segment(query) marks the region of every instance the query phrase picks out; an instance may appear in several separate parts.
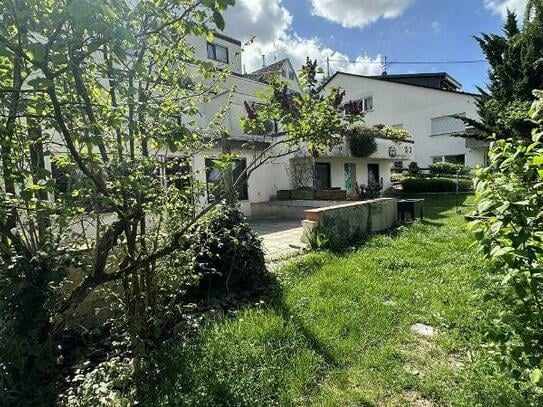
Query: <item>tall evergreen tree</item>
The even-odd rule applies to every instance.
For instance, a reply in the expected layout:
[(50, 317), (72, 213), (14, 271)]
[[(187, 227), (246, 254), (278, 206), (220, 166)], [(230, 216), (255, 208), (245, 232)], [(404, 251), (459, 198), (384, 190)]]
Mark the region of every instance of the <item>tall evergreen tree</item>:
[(533, 124), (528, 119), (528, 110), (534, 99), (533, 89), (543, 89), (543, 0), (530, 0), (527, 5), (523, 25), (519, 28), (518, 18), (514, 12), (508, 11), (502, 34), (482, 34), (475, 38), (479, 44), (490, 65), (488, 90), (479, 89), (481, 96), (478, 100), (478, 107), (481, 122), (468, 121), (482, 132), (481, 138), (486, 139), (495, 138), (517, 138), (530, 137)]

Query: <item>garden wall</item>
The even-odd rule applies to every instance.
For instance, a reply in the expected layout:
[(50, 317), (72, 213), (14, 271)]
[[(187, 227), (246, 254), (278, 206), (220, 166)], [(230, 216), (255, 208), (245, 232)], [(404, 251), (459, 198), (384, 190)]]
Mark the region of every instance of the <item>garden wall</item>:
[(317, 230), (321, 233), (332, 236), (337, 239), (343, 241), (350, 241), (366, 234), (384, 231), (391, 228), (397, 220), (397, 200), (392, 198), (382, 198), (374, 200), (348, 203), (326, 207), (313, 209), (309, 209), (305, 211), (305, 220), (302, 222), (304, 230), (302, 239), (306, 244), (309, 240), (309, 236)]
[(251, 203), (251, 218), (255, 219), (276, 218), (298, 220), (303, 220), (305, 217), (305, 211), (310, 209), (333, 206), (341, 204), (343, 202), (335, 201), (305, 200), (272, 200), (268, 202)]

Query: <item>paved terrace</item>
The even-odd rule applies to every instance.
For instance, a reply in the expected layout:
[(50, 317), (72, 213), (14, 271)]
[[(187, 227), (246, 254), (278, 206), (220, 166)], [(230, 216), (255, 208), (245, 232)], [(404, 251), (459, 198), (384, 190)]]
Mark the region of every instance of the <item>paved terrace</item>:
[(302, 229), (300, 220), (290, 220), (274, 218), (267, 219), (251, 220), (250, 222), (253, 228), (263, 239), (263, 244), (266, 260), (275, 260), (295, 254), (305, 247), (301, 240), (303, 228)]

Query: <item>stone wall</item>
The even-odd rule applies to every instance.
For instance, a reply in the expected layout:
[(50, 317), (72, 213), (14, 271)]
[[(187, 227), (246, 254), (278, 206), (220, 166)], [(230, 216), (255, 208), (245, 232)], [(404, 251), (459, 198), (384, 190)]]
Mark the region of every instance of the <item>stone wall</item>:
[(370, 233), (374, 233), (384, 231), (391, 228), (397, 220), (397, 200), (392, 198), (384, 198), (373, 200), (348, 203), (321, 208), (309, 209), (305, 211), (305, 220), (302, 222), (304, 230), (302, 241), (308, 243), (308, 237), (317, 230), (321, 233), (325, 234), (341, 241), (349, 241)]

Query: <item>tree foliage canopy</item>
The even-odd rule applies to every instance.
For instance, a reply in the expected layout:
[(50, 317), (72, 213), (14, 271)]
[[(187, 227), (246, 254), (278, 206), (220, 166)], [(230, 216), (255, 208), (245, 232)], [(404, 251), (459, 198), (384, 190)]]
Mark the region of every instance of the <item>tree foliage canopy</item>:
[(532, 90), (543, 88), (543, 0), (532, 0), (528, 2), (522, 27), (520, 27), (515, 13), (508, 11), (503, 34), (482, 34), (476, 38), (490, 65), (488, 91), (479, 89), (482, 95), (478, 101), (479, 114), (481, 123), (469, 122), (484, 132), (483, 138), (492, 137), (502, 138), (517, 137), (522, 138), (529, 134), (534, 126), (529, 120), (528, 112), (534, 99)]

